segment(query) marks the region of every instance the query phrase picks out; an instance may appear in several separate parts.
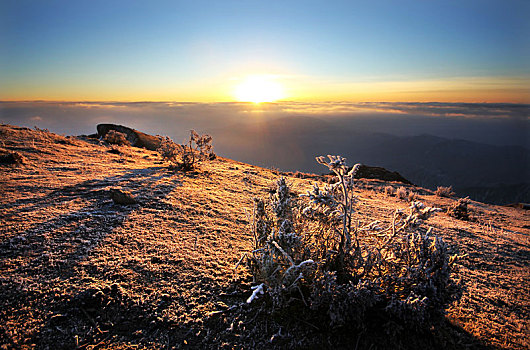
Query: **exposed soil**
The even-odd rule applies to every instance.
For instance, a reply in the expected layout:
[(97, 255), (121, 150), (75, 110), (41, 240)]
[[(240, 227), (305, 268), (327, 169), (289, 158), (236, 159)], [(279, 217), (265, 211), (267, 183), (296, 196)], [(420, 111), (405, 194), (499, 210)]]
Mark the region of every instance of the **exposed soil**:
[[(264, 303), (245, 304), (253, 281), (243, 267), (235, 268), (240, 257), (252, 247), (248, 216), (255, 196), (268, 196), (278, 172), (222, 158), (202, 163), (195, 172), (172, 172), (156, 152), (132, 147), (111, 147), (97, 140), (56, 135), (45, 131), (2, 125), (0, 129), (0, 149), (3, 153), (16, 152), (24, 158), (24, 162), (0, 165), (0, 348), (37, 348), (41, 349), (220, 348), (481, 348), (529, 349), (530, 345), (530, 247), (530, 215), (524, 209), (489, 205), (472, 201), (468, 206), (470, 220), (459, 220), (442, 212), (429, 222), (455, 252), (466, 253), (460, 272), (466, 286), (462, 299), (450, 307), (445, 320), (434, 329), (420, 334), (405, 333), (391, 344), (377, 326), (360, 333), (342, 329), (329, 330), (298, 313), (269, 314)], [(378, 180), (359, 180), (358, 221), (368, 222), (375, 218), (388, 221), (396, 208), (405, 209), (409, 203), (383, 194), (383, 187), (404, 185)], [(427, 205), (450, 208), (458, 199), (437, 197), (430, 190), (408, 186)], [(298, 193), (305, 192), (317, 178), (304, 179), (287, 176)], [(117, 204), (110, 194), (118, 190), (133, 195), (135, 204)]]

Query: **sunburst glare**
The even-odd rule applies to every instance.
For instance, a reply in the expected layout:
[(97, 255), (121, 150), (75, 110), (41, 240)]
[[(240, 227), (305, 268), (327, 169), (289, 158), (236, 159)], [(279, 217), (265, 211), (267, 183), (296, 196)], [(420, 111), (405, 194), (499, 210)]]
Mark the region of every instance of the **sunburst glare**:
[(273, 76), (261, 75), (255, 76), (247, 76), (242, 82), (236, 86), (234, 93), (235, 99), (241, 102), (251, 102), (255, 103), (270, 102), (276, 101), (285, 98), (285, 91), (283, 86), (278, 82), (277, 82)]

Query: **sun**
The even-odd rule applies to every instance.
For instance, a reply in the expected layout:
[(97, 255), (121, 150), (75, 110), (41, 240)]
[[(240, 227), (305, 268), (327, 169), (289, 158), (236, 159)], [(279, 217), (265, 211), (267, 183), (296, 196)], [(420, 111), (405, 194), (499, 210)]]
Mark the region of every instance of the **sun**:
[(284, 98), (285, 94), (283, 86), (275, 80), (274, 76), (260, 75), (254, 76), (247, 76), (241, 83), (236, 86), (234, 93), (234, 97), (241, 102), (252, 102), (254, 103), (271, 102)]

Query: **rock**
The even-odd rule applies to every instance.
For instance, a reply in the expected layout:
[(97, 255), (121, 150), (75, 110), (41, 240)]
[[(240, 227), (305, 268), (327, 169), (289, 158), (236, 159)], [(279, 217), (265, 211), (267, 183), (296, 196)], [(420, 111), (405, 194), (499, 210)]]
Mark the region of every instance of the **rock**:
[(25, 161), (25, 157), (19, 153), (17, 152), (7, 152), (1, 151), (0, 154), (0, 164), (5, 164), (9, 165), (16, 164), (23, 164)]
[(101, 138), (104, 138), (108, 132), (112, 130), (125, 134), (127, 138), (131, 145), (135, 147), (144, 148), (149, 150), (156, 151), (160, 147), (161, 141), (158, 137), (152, 136), (136, 130), (131, 128), (120, 125), (112, 124), (98, 124), (97, 127), (98, 136)]
[(109, 191), (111, 199), (117, 204), (124, 205), (132, 204), (136, 204), (137, 202), (133, 195), (128, 191), (120, 190), (122, 189), (110, 189)]
[(526, 210), (530, 210), (530, 204), (526, 203), (512, 203), (505, 206), (510, 207)]
[[(384, 181), (395, 182), (400, 182), (409, 185), (415, 185), (412, 183), (397, 172), (392, 172), (384, 168), (380, 167), (376, 167), (361, 165), (356, 174), (355, 177), (357, 179), (363, 178), (368, 179), (375, 179)], [(336, 180), (335, 174), (331, 172), (327, 174), (319, 175), (313, 174), (298, 172), (287, 172), (283, 174), (299, 178), (308, 179), (319, 179), (333, 184)], [(233, 170), (232, 168), (229, 169)], [(351, 168), (347, 169), (350, 170)]]
[(374, 167), (365, 165), (361, 165), (355, 176), (356, 178), (377, 179), (384, 181), (392, 181), (404, 183), (404, 184), (413, 185), (412, 183), (397, 172), (393, 172), (381, 167)]

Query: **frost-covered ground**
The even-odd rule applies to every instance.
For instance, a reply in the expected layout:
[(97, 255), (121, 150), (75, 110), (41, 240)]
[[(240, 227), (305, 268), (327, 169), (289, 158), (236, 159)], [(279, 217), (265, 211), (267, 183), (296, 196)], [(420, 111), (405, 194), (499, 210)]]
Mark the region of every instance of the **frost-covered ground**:
[[(327, 330), (292, 315), (265, 316), (258, 303), (248, 307), (244, 301), (252, 294), (250, 278), (243, 268), (233, 270), (241, 255), (252, 246), (247, 216), (254, 196), (266, 196), (278, 174), (274, 171), (222, 158), (202, 163), (197, 172), (171, 172), (156, 152), (121, 146), (111, 153), (109, 146), (94, 140), (60, 136), (44, 131), (1, 125), (0, 130), (0, 150), (16, 151), (26, 159), (22, 165), (0, 165), (0, 348), (101, 348), (126, 349), (134, 347), (155, 348), (276, 348), (302, 347), (375, 348), (389, 346), (375, 328), (359, 335)], [(441, 213), (429, 222), (455, 251), (468, 254), (460, 271), (467, 287), (460, 302), (449, 309), (446, 326), (418, 338), (416, 342), (406, 339), (394, 346), (453, 348), (478, 347), (482, 344), (509, 349), (529, 348), (530, 290), (529, 247), (530, 217), (525, 210), (470, 202), (472, 221), (462, 221)], [(361, 180), (358, 191), (357, 220), (367, 223), (375, 218), (389, 220), (395, 208), (407, 208), (406, 202), (384, 194), (381, 189), (388, 185), (401, 186), (376, 180)], [(425, 204), (446, 208), (456, 200), (436, 197), (429, 190), (410, 187)], [(139, 203), (131, 205), (117, 205), (109, 197), (111, 187), (131, 191)], [(287, 177), (296, 192), (303, 193), (316, 180)]]

